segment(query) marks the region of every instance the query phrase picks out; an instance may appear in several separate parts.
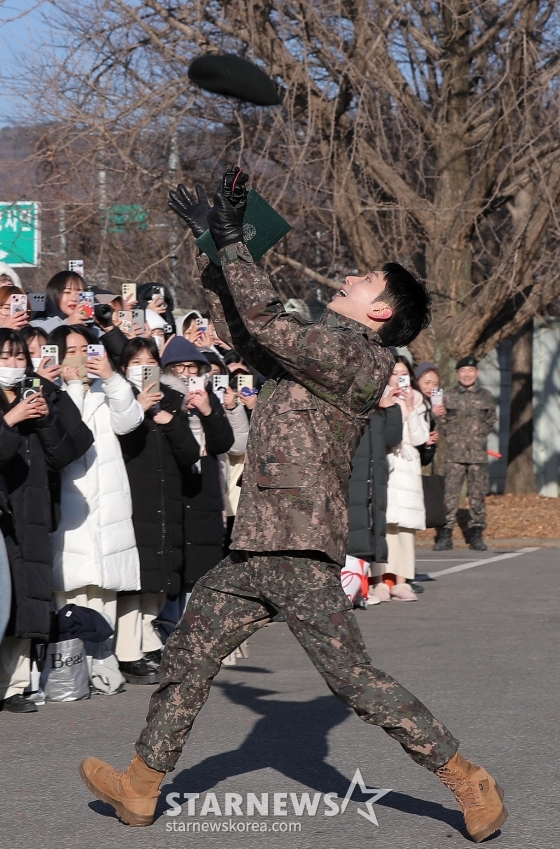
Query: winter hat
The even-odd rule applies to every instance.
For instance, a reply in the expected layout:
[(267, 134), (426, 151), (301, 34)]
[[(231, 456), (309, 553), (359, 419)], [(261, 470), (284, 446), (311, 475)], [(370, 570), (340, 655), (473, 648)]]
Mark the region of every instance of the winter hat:
[(434, 371), (440, 378), (440, 372), (438, 367), (434, 363), (428, 362), (422, 362), (414, 369), (414, 373), (416, 380), (419, 380), (422, 375), (430, 371)]
[(12, 281), (15, 287), (22, 288), (21, 281), (18, 274), (5, 262), (0, 262), (0, 277), (5, 276), (9, 277)]
[(183, 337), (175, 336), (167, 345), (161, 359), (163, 369), (170, 364), (184, 362), (199, 362), (205, 365), (209, 368), (210, 365), (205, 355), (193, 344)]
[(151, 330), (160, 329), (164, 329), (166, 324), (165, 319), (161, 315), (150, 309), (146, 309), (145, 314), (145, 319), (150, 329)]
[(177, 336), (183, 336), (183, 327), (185, 322), (194, 315), (198, 318), (202, 317), (200, 312), (196, 310), (189, 310), (187, 313), (175, 319), (176, 323)]

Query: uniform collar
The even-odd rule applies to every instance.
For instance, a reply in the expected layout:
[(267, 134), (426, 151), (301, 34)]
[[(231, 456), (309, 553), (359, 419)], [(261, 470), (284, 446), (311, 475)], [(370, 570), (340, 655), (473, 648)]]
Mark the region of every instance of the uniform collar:
[(458, 390), (463, 393), (468, 392), (473, 392), (473, 393), (477, 391), (481, 388), (478, 383), (477, 381), (472, 387), (465, 387), (462, 385), (458, 383), (457, 386)]
[(371, 341), (383, 346), (383, 343), (378, 333), (360, 322), (345, 316), (326, 307), (319, 323), (328, 327), (341, 327), (351, 330), (354, 335), (362, 335)]

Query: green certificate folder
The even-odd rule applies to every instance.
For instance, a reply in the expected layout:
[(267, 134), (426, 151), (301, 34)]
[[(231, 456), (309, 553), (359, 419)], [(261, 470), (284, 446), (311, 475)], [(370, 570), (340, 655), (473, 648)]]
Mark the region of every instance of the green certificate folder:
[[(288, 233), (293, 228), (253, 189), (249, 189), (247, 197), (247, 208), (244, 216), (243, 233), (243, 240), (255, 261), (259, 259)], [(221, 264), (216, 246), (209, 230), (206, 230), (195, 242), (200, 251), (204, 253), (217, 265)]]

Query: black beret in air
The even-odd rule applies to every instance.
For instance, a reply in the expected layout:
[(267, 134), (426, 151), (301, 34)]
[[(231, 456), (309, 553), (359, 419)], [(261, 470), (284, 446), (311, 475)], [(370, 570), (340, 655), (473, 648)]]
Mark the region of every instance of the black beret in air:
[(232, 54), (208, 54), (196, 58), (191, 64), (188, 71), (188, 75), (191, 81), (199, 87), (211, 92), (237, 98), (244, 101), (258, 105), (266, 106), (279, 105), (282, 101), (272, 80), (258, 67), (251, 62)]
[(478, 367), (478, 362), (474, 356), (468, 356), (459, 360), (456, 365), (456, 370), (465, 367)]

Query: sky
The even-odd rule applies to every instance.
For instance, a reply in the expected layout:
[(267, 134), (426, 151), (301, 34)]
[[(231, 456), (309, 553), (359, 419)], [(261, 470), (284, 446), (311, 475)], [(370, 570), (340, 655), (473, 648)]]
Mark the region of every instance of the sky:
[(2, 58), (0, 62), (0, 127), (12, 122), (16, 104), (14, 96), (10, 94), (10, 81), (18, 67), (27, 67), (32, 60), (35, 50), (42, 41), (49, 40), (49, 30), (48, 23), (45, 19), (52, 10), (49, 3), (36, 0), (0, 0), (0, 54)]

